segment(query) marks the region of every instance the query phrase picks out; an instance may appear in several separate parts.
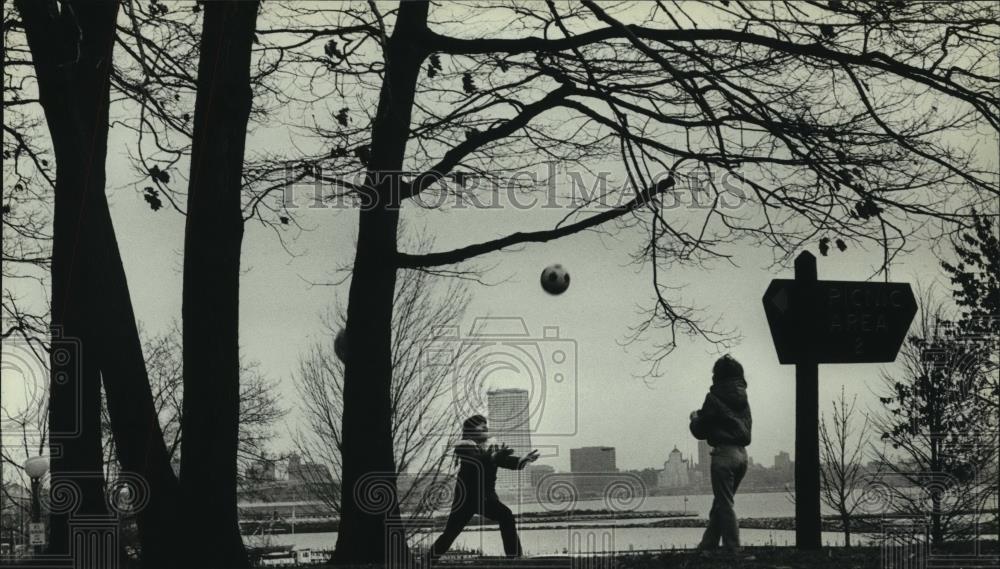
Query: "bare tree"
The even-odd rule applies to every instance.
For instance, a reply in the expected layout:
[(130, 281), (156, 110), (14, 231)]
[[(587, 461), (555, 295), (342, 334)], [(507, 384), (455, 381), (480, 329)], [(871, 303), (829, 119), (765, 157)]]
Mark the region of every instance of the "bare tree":
[(891, 509), (896, 514), (930, 520), (929, 532), (934, 545), (976, 536), (987, 504), (996, 490), (997, 462), (995, 419), (988, 407), (977, 403), (976, 387), (982, 384), (982, 367), (969, 364), (963, 357), (964, 347), (948, 333), (950, 321), (941, 303), (934, 301), (929, 290), (923, 296), (916, 332), (905, 342), (900, 354), (898, 373), (884, 372), (884, 391), (880, 399), (885, 408), (872, 417), (874, 427), (888, 446), (883, 450), (875, 449), (877, 457), (885, 469)]
[[(89, 318), (100, 330), (87, 340), (90, 364), (100, 365), (118, 457), (125, 468), (149, 482), (151, 500), (138, 517), (146, 564), (172, 566), (171, 556), (186, 548), (171, 532), (193, 526), (176, 522), (177, 509), (186, 501), (193, 510), (204, 510), (204, 500), (228, 501), (231, 507), (210, 508), (228, 519), (228, 547), (196, 547), (191, 559), (204, 560), (201, 549), (232, 556), (228, 563), (243, 563), (236, 520), (235, 494), (238, 448), (236, 421), (214, 421), (214, 413), (238, 408), (238, 354), (235, 339), (213, 353), (213, 342), (236, 334), (236, 315), (215, 318), (213, 310), (235, 305), (238, 268), (226, 279), (208, 279), (209, 287), (187, 286), (186, 322), (204, 319), (203, 325), (193, 324), (193, 334), (206, 333), (210, 340), (191, 338), (189, 371), (200, 379), (193, 381), (186, 415), (189, 426), (189, 484), (180, 484), (172, 472), (157, 421), (125, 277), (104, 195), (103, 170), (108, 119), (137, 132), (139, 141), (165, 142), (164, 129), (178, 133), (188, 142), (171, 155), (171, 165), (193, 153), (190, 181), (193, 191), (188, 193), (189, 227), (186, 276), (198, 282), (201, 267), (219, 268), (223, 258), (237, 268), (242, 230), (243, 145), (250, 108), (250, 80), (239, 79), (249, 74), (253, 24), (236, 35), (230, 25), (223, 34), (216, 32), (236, 20), (222, 16), (227, 7), (243, 20), (256, 15), (256, 6), (246, 2), (181, 5), (182, 19), (167, 18), (172, 8), (160, 2), (126, 2), (122, 12), (116, 0), (81, 7), (61, 0), (41, 3), (19, 3), (20, 21), (5, 10), (4, 21), (4, 63), (5, 93), (4, 152), (18, 161), (17, 176), (44, 188), (46, 183), (59, 189), (33, 128), (41, 124), (31, 108), (43, 107), (54, 139), (59, 175), (85, 181), (88, 188), (87, 216), (72, 215), (59, 218), (88, 220), (88, 226), (72, 234), (89, 236), (76, 250), (86, 259), (88, 289), (78, 286), (82, 306), (100, 307), (102, 318)], [(21, 204), (38, 195), (15, 182), (18, 198), (4, 202), (4, 232), (17, 234), (19, 239), (5, 242), (4, 275), (14, 275), (13, 267), (46, 264), (45, 252), (44, 216), (28, 217), (32, 212)], [(96, 148), (93, 182), (74, 171), (73, 154), (60, 153), (58, 134), (65, 135), (88, 121), (65, 120), (81, 104), (96, 121), (95, 132), (74, 148)], [(8, 289), (4, 279), (4, 334), (49, 335), (37, 325), (44, 316), (25, 311), (16, 293)], [(75, 51), (102, 64), (103, 77), (71, 72), (53, 82), (50, 68)], [(143, 176), (154, 180), (143, 196), (154, 210), (161, 206), (160, 197), (175, 195), (156, 191), (170, 182), (166, 166), (144, 164)], [(96, 96), (110, 90), (118, 113), (108, 113), (108, 102), (72, 97), (58, 115), (49, 93), (91, 92), (96, 84)], [(217, 474), (232, 454), (233, 480)], [(226, 397), (210, 397), (226, 376), (231, 389), (219, 391)], [(211, 532), (190, 530), (195, 541), (204, 540)], [(229, 188), (228, 196), (216, 201), (214, 189)], [(213, 363), (229, 370), (226, 374), (211, 372)], [(193, 73), (199, 63), (207, 72)], [(204, 476), (206, 470), (216, 470), (215, 476)], [(206, 487), (218, 482), (216, 492)], [(208, 394), (196, 396), (203, 386)], [(42, 97), (32, 90), (38, 84)]]
[(3, 323), (0, 338), (34, 343), (41, 352), (48, 346), (48, 268), (51, 261), (51, 234), (52, 210), (49, 196), (55, 187), (55, 174), (50, 145), (45, 134), (44, 118), (39, 111), (39, 99), (25, 80), (33, 75), (30, 50), (26, 42), (23, 25), (16, 10), (4, 9), (3, 14), (3, 52), (0, 56), (3, 69), (3, 151), (2, 254), (2, 297), (0, 301)]
[[(411, 518), (427, 517), (440, 505), (441, 491), (452, 480), (448, 460), (448, 449), (458, 432), (450, 397), (456, 390), (463, 393), (472, 378), (456, 376), (454, 363), (461, 354), (461, 348), (449, 331), (457, 328), (468, 301), (468, 295), (461, 281), (440, 282), (441, 278), (422, 271), (402, 271), (394, 301), (392, 408), (393, 449), (399, 475), (405, 478), (399, 500)], [(298, 450), (311, 461), (328, 465), (339, 482), (342, 475), (342, 434), (344, 367), (334, 348), (334, 339), (344, 328), (343, 317), (324, 316), (325, 339), (315, 344), (301, 360), (294, 379), (306, 427), (297, 430), (296, 439)], [(337, 512), (341, 512), (340, 487), (316, 480), (309, 485), (314, 498), (321, 500)]]
[[(165, 333), (144, 338), (143, 346), (156, 410), (165, 439), (171, 464), (179, 463), (183, 430), (183, 374), (181, 336), (177, 326)], [(240, 367), (240, 407), (238, 456), (240, 481), (244, 482), (244, 475), (268, 453), (268, 446), (274, 435), (275, 424), (287, 414), (282, 407), (275, 383), (262, 373), (258, 362), (243, 360)], [(123, 469), (123, 464), (118, 455), (106, 406), (103, 412), (105, 478), (115, 482)], [(125, 531), (131, 528), (130, 522), (138, 520), (124, 508)], [(141, 551), (141, 542), (128, 545)], [(131, 539), (131, 534), (127, 533), (125, 539)]]
[(855, 416), (857, 395), (848, 401), (842, 386), (840, 397), (831, 403), (832, 413), (829, 420), (824, 416), (820, 425), (821, 459), (821, 497), (824, 503), (836, 511), (842, 526), (846, 547), (851, 547), (852, 518), (864, 502), (865, 487), (879, 474), (867, 471), (865, 464), (866, 453), (871, 443), (870, 437), (871, 425), (868, 417), (864, 415), (862, 424), (858, 427)]
[(76, 502), (50, 515), (50, 553), (64, 556), (70, 554), (69, 523), (70, 515), (106, 515), (100, 434), (101, 380), (97, 358), (82, 356), (99, 350), (96, 329), (96, 267), (77, 258), (78, 254), (88, 255), (102, 246), (102, 229), (89, 221), (95, 209), (99, 217), (104, 194), (109, 102), (108, 80), (118, 3), (111, 1), (84, 6), (73, 6), (24, 2), (17, 3), (37, 83), (37, 97), (44, 112), (56, 161), (52, 231), (51, 290), (51, 324), (53, 337), (50, 368), (51, 378), (48, 408), (48, 443), (52, 457), (51, 480), (53, 494), (70, 491)]
[[(146, 337), (142, 343), (153, 392), (154, 402), (172, 463), (179, 460), (181, 452), (183, 399), (183, 376), (181, 336), (179, 328), (175, 327), (163, 334)], [(287, 414), (287, 410), (282, 407), (276, 384), (261, 372), (259, 361), (241, 359), (240, 372), (240, 388), (239, 459), (241, 475), (268, 453), (268, 443), (273, 440), (275, 424)], [(105, 464), (110, 476), (118, 469), (116, 450), (111, 432), (110, 420), (105, 411), (104, 421), (105, 439)]]
[[(5, 385), (4, 396), (0, 400), (0, 416), (3, 422), (3, 443), (0, 447), (0, 501), (3, 517), (0, 533), (10, 535), (17, 534), (22, 535), (22, 544), (27, 542), (25, 521), (30, 520), (30, 503), (23, 494), (30, 486), (30, 479), (24, 469), (24, 462), (28, 457), (44, 455), (47, 444), (47, 400), (42, 392), (29, 393), (24, 397), (13, 397), (11, 386)], [(48, 350), (37, 353), (27, 349), (18, 354), (6, 353), (17, 340), (17, 336), (4, 342), (5, 359), (4, 366), (4, 383), (23, 378), (30, 381), (30, 371), (16, 368), (17, 364), (31, 366), (40, 377), (34, 379), (48, 378)], [(16, 387), (34, 391), (42, 386), (22, 385)], [(21, 362), (7, 360), (12, 356), (17, 357)], [(25, 347), (35, 344), (25, 341)], [(25, 363), (24, 358), (32, 359)]]
[[(75, 239), (70, 249), (86, 261), (66, 264), (66, 259), (53, 254), (53, 270), (67, 265), (76, 271), (70, 297), (60, 288), (67, 275), (52, 279), (53, 298), (72, 309), (94, 310), (86, 319), (54, 311), (51, 317), (59, 332), (88, 346), (82, 385), (87, 387), (86, 443), (101, 435), (92, 414), (100, 399), (99, 378), (103, 380), (116, 450), (123, 467), (149, 483), (149, 501), (138, 517), (146, 564), (172, 566), (171, 556), (188, 548), (171, 533), (184, 528), (194, 542), (205, 541), (212, 532), (191, 529), (211, 516), (192, 516), (193, 524), (177, 524), (177, 508), (203, 511), (206, 499), (230, 504), (207, 510), (217, 516), (215, 528), (229, 527), (227, 547), (195, 545), (187, 555), (198, 562), (205, 562), (204, 550), (227, 556), (226, 564), (246, 564), (236, 522), (235, 491), (239, 442), (236, 419), (217, 421), (214, 414), (239, 411), (237, 314), (218, 314), (223, 308), (236, 306), (240, 239), (242, 235), (243, 144), (251, 98), (249, 72), (256, 3), (206, 4), (203, 24), (197, 25), (201, 4), (184, 6), (189, 17), (181, 27), (161, 17), (171, 10), (165, 4), (128, 2), (122, 14), (116, 0), (81, 6), (61, 0), (41, 3), (18, 2), (20, 21), (4, 13), (4, 38), (25, 36), (27, 41), (14, 41), (12, 66), (4, 60), (5, 92), (5, 108), (18, 106), (17, 120), (5, 121), (4, 151), (33, 170), (16, 170), (22, 178), (35, 174), (34, 184), (56, 188), (55, 211), (80, 210), (55, 216), (64, 226), (82, 220), (74, 230), (54, 231), (54, 251), (68, 250), (58, 236)], [(125, 277), (104, 193), (104, 168), (111, 101), (122, 102), (127, 114), (134, 109), (141, 125), (169, 125), (189, 138), (186, 150), (196, 157), (191, 168), (185, 280), (185, 323), (193, 324), (187, 369), (193, 377), (184, 417), (189, 429), (188, 484), (174, 476), (157, 420)], [(9, 249), (21, 265), (46, 263), (45, 256), (30, 254), (29, 246), (44, 252), (44, 217), (28, 217), (22, 184), (14, 184), (21, 200), (5, 202), (4, 229), (18, 232), (18, 242)], [(17, 332), (30, 339), (40, 317), (24, 311), (4, 282), (5, 334)], [(66, 460), (81, 464), (68, 470), (56, 459), (52, 471), (93, 471), (82, 511), (100, 509), (97, 494), (99, 468), (93, 454), (94, 444), (77, 444), (80, 453), (89, 448), (88, 468), (70, 454)], [(19, 111), (40, 106), (45, 113), (58, 166), (54, 177), (32, 131), (40, 114)], [(205, 268), (218, 269), (225, 262), (232, 268), (227, 279), (212, 278), (195, 287)], [(160, 185), (170, 180), (166, 170), (153, 166), (145, 173)], [(69, 424), (76, 424), (72, 412), (56, 411)], [(145, 196), (154, 210), (159, 197), (149, 190)], [(173, 32), (183, 41), (157, 43)], [(57, 516), (56, 537), (63, 535), (63, 519)], [(190, 101), (174, 92), (180, 87), (193, 95)], [(156, 95), (170, 98), (175, 104), (165, 108)], [(224, 467), (233, 470), (232, 480), (217, 473)], [(138, 69), (138, 80), (130, 83), (128, 69)], [(5, 242), (4, 274), (14, 274), (6, 256)], [(92, 329), (77, 327), (75, 320), (89, 321)], [(61, 536), (54, 551), (66, 550)], [(81, 159), (79, 148), (94, 150)], [(240, 34), (228, 25), (239, 20)], [(80, 184), (88, 191), (72, 195)], [(191, 73), (197, 62), (204, 71)], [(227, 382), (228, 389), (214, 389)]]
[[(53, 462), (53, 487), (63, 483), (61, 471), (86, 472), (87, 481), (66, 480), (84, 490), (82, 513), (103, 511), (104, 504), (101, 458), (93, 457), (95, 439), (100, 439), (100, 384), (104, 385), (108, 412), (116, 426), (114, 434), (124, 468), (140, 477), (149, 489), (147, 506), (139, 513), (140, 535), (149, 566), (167, 565), (176, 545), (173, 536), (177, 481), (170, 467), (153, 405), (134, 316), (104, 188), (110, 99), (109, 90), (119, 2), (108, 1), (81, 5), (64, 2), (17, 2), (19, 20), (5, 16), (4, 39), (11, 38), (17, 60), (4, 67), (5, 89), (16, 93), (17, 112), (36, 121), (9, 121), (5, 112), (5, 151), (8, 133), (17, 141), (10, 153), (19, 160), (26, 154), (35, 169), (19, 190), (32, 181), (36, 187), (53, 186), (53, 198), (42, 198), (55, 210), (52, 219), (51, 315), (53, 355), (62, 347), (58, 365), (52, 365), (53, 378), (76, 376), (72, 381), (53, 382), (49, 406), (52, 421), (47, 421), (50, 452), (61, 456)], [(47, 148), (40, 133), (6, 128), (39, 126), (43, 110), (55, 164), (54, 176), (41, 149)], [(52, 552), (67, 553), (65, 512), (54, 517)], [(5, 311), (23, 333), (31, 326), (5, 290)], [(65, 433), (77, 433), (79, 427), (82, 437), (71, 436), (73, 452), (67, 454), (60, 451)], [(76, 355), (66, 360), (66, 347), (71, 352), (88, 352), (82, 367)], [(82, 416), (76, 416), (74, 403), (83, 395)], [(20, 232), (22, 242), (37, 238), (38, 233)]]
[(182, 556), (191, 567), (246, 567), (248, 562), (239, 527), (237, 501), (240, 393), (239, 320), (239, 276), (243, 234), (242, 199), (245, 142), (253, 95), (250, 83), (251, 51), (259, 5), (257, 1), (239, 2), (213, 2), (205, 4), (201, 35), (185, 226), (182, 317), (184, 386), (180, 488), (182, 509), (187, 515)]

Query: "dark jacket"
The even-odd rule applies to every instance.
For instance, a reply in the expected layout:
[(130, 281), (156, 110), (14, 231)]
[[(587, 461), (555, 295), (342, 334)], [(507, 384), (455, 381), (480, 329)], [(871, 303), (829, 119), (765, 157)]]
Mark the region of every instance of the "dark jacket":
[(475, 506), (480, 507), (485, 500), (497, 500), (496, 483), (498, 467), (514, 470), (523, 469), (526, 464), (521, 458), (514, 455), (511, 449), (499, 450), (494, 447), (487, 447), (470, 440), (463, 439), (455, 445), (455, 456), (460, 466), (456, 484), (453, 507), (463, 504), (468, 507)]
[(729, 445), (746, 446), (750, 444), (752, 423), (751, 412), (746, 393), (747, 382), (741, 378), (720, 381), (712, 385), (701, 408), (690, 422), (691, 433), (699, 440), (707, 440), (710, 446)]

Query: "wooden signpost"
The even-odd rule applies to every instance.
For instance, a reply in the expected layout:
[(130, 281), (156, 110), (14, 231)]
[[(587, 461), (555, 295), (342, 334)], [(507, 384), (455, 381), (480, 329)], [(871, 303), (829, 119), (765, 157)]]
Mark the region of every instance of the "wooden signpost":
[(795, 280), (774, 279), (764, 294), (763, 304), (780, 363), (796, 365), (795, 488), (796, 544), (799, 549), (819, 549), (821, 545), (818, 370), (819, 363), (873, 363), (894, 361), (916, 312), (916, 303), (910, 284), (817, 280), (816, 256), (804, 251), (795, 259)]

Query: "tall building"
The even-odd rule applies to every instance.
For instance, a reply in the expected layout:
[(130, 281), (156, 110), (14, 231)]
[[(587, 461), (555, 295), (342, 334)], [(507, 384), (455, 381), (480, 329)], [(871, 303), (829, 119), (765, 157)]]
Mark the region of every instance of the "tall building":
[[(496, 444), (506, 444), (518, 456), (523, 456), (531, 451), (530, 424), (530, 402), (529, 393), (526, 389), (508, 388), (487, 391), (489, 430)], [(527, 487), (529, 480), (523, 476), (521, 471), (500, 469), (497, 478), (497, 487), (498, 491), (519, 493)]]
[(701, 474), (704, 480), (708, 480), (710, 475), (711, 452), (711, 448), (706, 440), (699, 440), (697, 449), (698, 451), (698, 460), (697, 469)]
[(658, 486), (662, 488), (676, 488), (685, 487), (690, 484), (689, 471), (689, 460), (683, 458), (682, 453), (675, 446), (668, 456), (668, 460), (664, 464), (664, 468), (659, 474)]
[(593, 447), (584, 447), (570, 450), (571, 468), (571, 472), (576, 473), (617, 472), (616, 462), (615, 447), (608, 447), (597, 446)]

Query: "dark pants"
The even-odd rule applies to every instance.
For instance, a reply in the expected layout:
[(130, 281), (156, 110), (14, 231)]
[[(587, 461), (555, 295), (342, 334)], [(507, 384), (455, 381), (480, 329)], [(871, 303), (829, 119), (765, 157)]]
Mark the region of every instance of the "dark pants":
[(714, 499), (710, 513), (708, 525), (699, 546), (700, 549), (713, 549), (719, 546), (720, 536), (724, 547), (728, 549), (740, 548), (738, 521), (734, 509), (734, 496), (747, 470), (748, 460), (745, 448), (740, 446), (721, 445), (714, 448), (711, 454), (711, 477)]
[(499, 523), (505, 554), (509, 557), (520, 557), (522, 553), (521, 546), (517, 535), (515, 521), (512, 511), (497, 498), (486, 498), (481, 507), (474, 501), (454, 506), (443, 533), (435, 542), (432, 551), (432, 556), (439, 556), (445, 553), (470, 520), (474, 514), (478, 513)]

